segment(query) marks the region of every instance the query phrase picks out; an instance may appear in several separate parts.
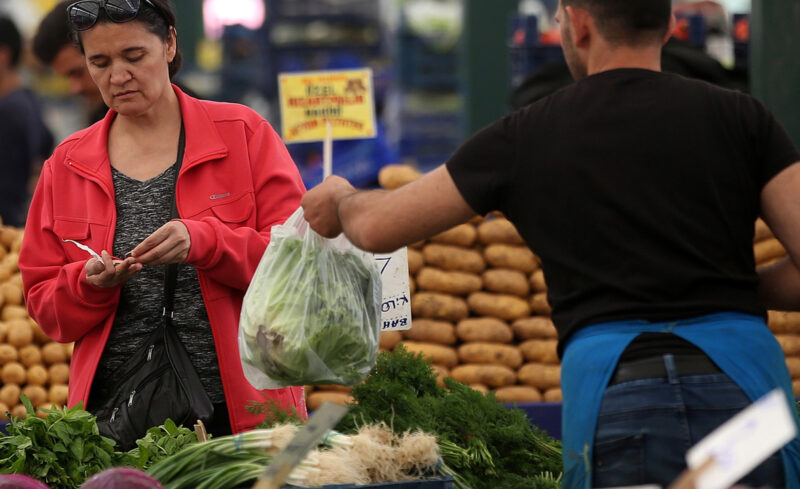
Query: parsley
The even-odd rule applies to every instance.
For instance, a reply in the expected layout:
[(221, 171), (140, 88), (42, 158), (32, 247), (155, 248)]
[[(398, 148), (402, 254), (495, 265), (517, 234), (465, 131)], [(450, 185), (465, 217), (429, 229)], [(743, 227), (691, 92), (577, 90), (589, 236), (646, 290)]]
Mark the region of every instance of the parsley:
[(91, 476), (112, 466), (121, 465), (131, 465), (132, 459), (127, 453), (114, 452), (115, 442), (99, 434), (95, 416), (83, 410), (81, 404), (73, 408), (51, 409), (43, 409), (49, 415), (44, 419), (38, 418), (30, 400), (22, 394), (21, 399), (27, 410), (27, 415), (25, 419), (12, 418), (7, 428), (8, 435), (0, 438), (0, 473), (19, 473), (28, 475), (41, 481), (56, 489), (75, 489)]
[(152, 465), (178, 452), (188, 445), (197, 443), (197, 437), (195, 432), (182, 426), (177, 426), (171, 419), (167, 419), (163, 425), (150, 428), (144, 437), (136, 441), (137, 447), (128, 452), (135, 462), (137, 468), (146, 470)]

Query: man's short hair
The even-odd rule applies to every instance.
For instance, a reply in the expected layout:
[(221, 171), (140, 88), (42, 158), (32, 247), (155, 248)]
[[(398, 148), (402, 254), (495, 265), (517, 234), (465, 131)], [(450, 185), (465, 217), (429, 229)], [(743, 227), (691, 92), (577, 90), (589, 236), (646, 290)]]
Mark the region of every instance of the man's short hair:
[(639, 45), (662, 40), (669, 28), (672, 10), (670, 0), (562, 0), (563, 6), (574, 6), (588, 10), (594, 20), (602, 36), (611, 43), (620, 44)]
[(41, 62), (50, 66), (63, 47), (73, 44), (68, 23), (67, 8), (74, 0), (66, 0), (58, 3), (43, 19), (40, 23), (32, 43), (32, 48), (35, 55)]
[(15, 23), (9, 17), (0, 17), (0, 47), (8, 47), (11, 53), (11, 66), (14, 67), (18, 66), (21, 56), (22, 42), (20, 33)]

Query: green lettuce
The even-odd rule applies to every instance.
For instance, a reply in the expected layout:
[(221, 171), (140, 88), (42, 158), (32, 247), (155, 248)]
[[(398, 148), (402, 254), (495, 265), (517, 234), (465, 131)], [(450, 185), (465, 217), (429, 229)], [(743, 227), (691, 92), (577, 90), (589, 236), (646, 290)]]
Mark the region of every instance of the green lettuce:
[(243, 361), (259, 370), (278, 385), (359, 384), (376, 362), (380, 328), (381, 286), (379, 271), (371, 256), (355, 248), (337, 249), (319, 237), (273, 236), (272, 241), (259, 266), (245, 296), (240, 327), (245, 346), (242, 352)]

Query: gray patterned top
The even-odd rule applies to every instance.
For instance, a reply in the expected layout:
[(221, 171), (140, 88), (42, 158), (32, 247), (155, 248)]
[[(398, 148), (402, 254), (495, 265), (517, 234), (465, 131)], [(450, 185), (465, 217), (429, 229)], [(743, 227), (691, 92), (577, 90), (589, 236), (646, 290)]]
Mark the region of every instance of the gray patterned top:
[[(92, 394), (97, 402), (105, 401), (112, 373), (124, 364), (145, 341), (160, 323), (163, 300), (165, 265), (146, 266), (123, 285), (116, 317), (96, 374)], [(174, 165), (160, 175), (143, 182), (130, 178), (112, 167), (112, 173), (116, 196), (117, 220), (114, 242), (114, 256), (122, 257), (170, 219), (174, 181), (178, 166)], [(223, 403), (224, 398), (214, 342), (195, 267), (179, 263), (174, 302), (175, 315), (173, 321), (180, 339), (185, 346), (212, 402)]]

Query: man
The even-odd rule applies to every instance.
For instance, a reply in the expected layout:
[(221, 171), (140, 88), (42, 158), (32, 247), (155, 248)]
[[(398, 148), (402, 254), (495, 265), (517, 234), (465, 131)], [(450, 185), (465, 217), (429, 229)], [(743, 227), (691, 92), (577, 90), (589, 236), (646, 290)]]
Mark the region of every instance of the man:
[(71, 39), (67, 16), (67, 7), (73, 0), (59, 2), (42, 20), (33, 39), (33, 52), (42, 63), (53, 68), (56, 73), (68, 79), (71, 93), (84, 99), (89, 112), (87, 122), (92, 124), (105, 116), (107, 108), (103, 102), (100, 92), (86, 68), (86, 61), (78, 48)]
[[(473, 136), (441, 167), (410, 184), (393, 191), (358, 192), (341, 178), (331, 177), (303, 197), (305, 215), (313, 229), (328, 237), (344, 232), (359, 248), (385, 252), (430, 236), (466, 220), (473, 215), (499, 209), (515, 223), (522, 236), (542, 260), (562, 358), (564, 487), (570, 489), (655, 483), (668, 487), (685, 467), (685, 451), (748, 404), (776, 388), (781, 388), (791, 409), (791, 382), (781, 349), (764, 322), (764, 306), (780, 309), (800, 308), (800, 206), (800, 154), (766, 108), (749, 96), (660, 71), (660, 52), (673, 24), (669, 0), (561, 0), (558, 13), (565, 57), (577, 83), (504, 118)], [(796, 439), (742, 480), (752, 487), (800, 487), (800, 440)], [(789, 258), (757, 274), (752, 249), (755, 218), (761, 214), (789, 252)]]
[(23, 227), (27, 210), (29, 180), (40, 164), (49, 154), (53, 147), (53, 137), (43, 122), (40, 108), (33, 94), (22, 86), (18, 70), (22, 51), (22, 39), (14, 22), (5, 17), (0, 17), (0, 171), (3, 177), (0, 181), (0, 214), (3, 224), (18, 227)]

